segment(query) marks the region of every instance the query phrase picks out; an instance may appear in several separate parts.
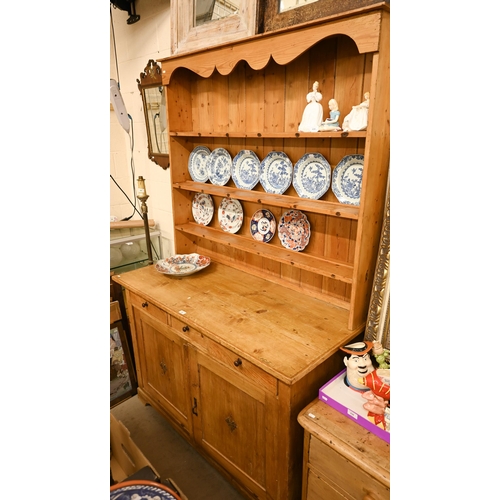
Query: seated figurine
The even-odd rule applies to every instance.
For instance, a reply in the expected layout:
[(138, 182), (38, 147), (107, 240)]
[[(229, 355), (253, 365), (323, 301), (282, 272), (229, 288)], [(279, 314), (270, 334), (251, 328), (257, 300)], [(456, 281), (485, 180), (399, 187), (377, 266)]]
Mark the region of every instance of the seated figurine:
[(366, 130), (368, 122), (368, 118), (369, 100), (370, 95), (368, 91), (364, 95), (364, 101), (357, 106), (353, 106), (351, 111), (345, 118), (343, 122), (342, 129), (345, 131), (359, 131)]
[(340, 110), (339, 112), (337, 100), (331, 98), (329, 102), (330, 116), (323, 122), (322, 122), (319, 128), (319, 131), (338, 131), (342, 130), (339, 124)]

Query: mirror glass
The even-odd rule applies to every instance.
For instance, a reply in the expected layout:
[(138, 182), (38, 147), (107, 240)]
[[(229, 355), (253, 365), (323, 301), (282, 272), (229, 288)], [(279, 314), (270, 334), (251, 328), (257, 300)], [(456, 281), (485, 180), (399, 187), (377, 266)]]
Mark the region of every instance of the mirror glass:
[(210, 21), (222, 19), (238, 12), (240, 5), (240, 0), (192, 0), (195, 2), (194, 17), (194, 26), (198, 26)]
[(148, 155), (150, 159), (164, 169), (167, 169), (169, 165), (169, 141), (168, 120), (166, 104), (166, 88), (162, 85), (161, 70), (155, 60), (149, 60), (146, 67), (137, 82), (142, 98), (148, 142)]
[(152, 153), (168, 153), (168, 136), (166, 110), (166, 105), (164, 88), (161, 85), (160, 87), (148, 88), (143, 90), (146, 109), (145, 110), (145, 114), (147, 117), (151, 143), (150, 145)]
[(319, 0), (280, 0), (279, 7), (279, 13), (284, 12), (304, 5), (313, 3)]

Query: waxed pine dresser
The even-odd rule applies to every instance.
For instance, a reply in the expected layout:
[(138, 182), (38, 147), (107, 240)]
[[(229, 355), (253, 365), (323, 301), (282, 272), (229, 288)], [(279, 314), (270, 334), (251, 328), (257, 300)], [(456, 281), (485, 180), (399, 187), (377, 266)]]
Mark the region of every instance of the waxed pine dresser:
[[(168, 114), (174, 247), (177, 254), (198, 253), (212, 258), (210, 266), (200, 272), (181, 278), (162, 275), (151, 266), (112, 277), (125, 289), (137, 370), (139, 398), (155, 407), (171, 424), (249, 498), (272, 500), (300, 500), (302, 486), (303, 430), (297, 419), (299, 413), (317, 394), (319, 388), (343, 368), (339, 348), (364, 333), (382, 223), (389, 165), (389, 7), (385, 2), (311, 22), (160, 60)], [(271, 151), (283, 151), (294, 164), (308, 152), (320, 152), (334, 168), (345, 155), (364, 154), (362, 187), (359, 205), (341, 204), (331, 189), (319, 200), (300, 198), (292, 185), (282, 194), (267, 193), (259, 183), (254, 189), (239, 189), (231, 178), (224, 186), (192, 181), (188, 168), (190, 153), (198, 146), (224, 149), (233, 157), (246, 148), (263, 160)], [(343, 117), (370, 91), (370, 107), (367, 130), (356, 132), (297, 133), (307, 94), (315, 80), (320, 81), (326, 117), (329, 98), (336, 97)], [(251, 215), (261, 209), (271, 210), (278, 221), (286, 210), (299, 210), (307, 215), (311, 229), (310, 239), (304, 251), (293, 251), (283, 246), (277, 236), (267, 243), (254, 240), (250, 232)], [(244, 214), (241, 228), (235, 233), (223, 231), (217, 221), (217, 209), (225, 197), (240, 201)], [(213, 219), (207, 225), (195, 223), (192, 211), (193, 196), (198, 193), (210, 194), (216, 207)]]

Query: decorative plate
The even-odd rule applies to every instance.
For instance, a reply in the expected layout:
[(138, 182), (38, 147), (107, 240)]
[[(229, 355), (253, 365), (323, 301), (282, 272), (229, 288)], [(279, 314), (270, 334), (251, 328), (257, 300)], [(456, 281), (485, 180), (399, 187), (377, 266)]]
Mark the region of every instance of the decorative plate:
[(204, 183), (208, 180), (208, 176), (207, 161), (210, 154), (211, 153), (209, 148), (205, 146), (198, 146), (193, 149), (189, 156), (188, 165), (188, 170), (192, 180), (198, 182)]
[(211, 195), (203, 193), (196, 193), (193, 198), (192, 207), (192, 211), (194, 219), (197, 223), (204, 225), (208, 225), (212, 219), (214, 212), (214, 203)]
[(110, 500), (149, 500), (154, 498), (156, 500), (182, 500), (174, 491), (163, 484), (145, 480), (131, 480), (118, 483), (110, 487)]
[(200, 255), (196, 253), (190, 254), (177, 254), (169, 258), (157, 261), (154, 266), (159, 273), (175, 276), (187, 276), (195, 273), (207, 267), (211, 261), (209, 257)]
[(318, 200), (327, 192), (330, 186), (331, 178), (331, 167), (327, 160), (319, 153), (306, 153), (296, 164), (293, 173), (293, 185), (299, 197)]
[(228, 151), (223, 148), (215, 148), (210, 154), (207, 161), (208, 177), (212, 184), (222, 186), (228, 183), (231, 176), (231, 171), (232, 159)]
[(218, 211), (218, 215), (220, 227), (226, 232), (235, 233), (240, 229), (243, 221), (243, 209), (241, 203), (237, 200), (229, 198), (224, 198), (221, 202)]
[(339, 202), (354, 205), (359, 205), (360, 201), (360, 197), (364, 162), (364, 155), (348, 155), (343, 158), (334, 169), (332, 177), (332, 189)]
[(309, 242), (310, 236), (310, 224), (305, 214), (297, 210), (289, 210), (282, 215), (278, 225), (278, 235), (283, 246), (288, 249), (295, 251), (301, 251), (306, 247)]
[(289, 187), (292, 181), (293, 169), (292, 163), (286, 154), (283, 152), (271, 151), (260, 164), (259, 174), (260, 182), (266, 192), (276, 194), (283, 194)]
[(275, 233), (276, 229), (276, 221), (274, 215), (269, 210), (263, 209), (255, 212), (252, 217), (251, 221), (250, 230), (253, 238), (258, 241), (266, 243), (270, 241), (273, 237)]
[(259, 181), (259, 171), (260, 161), (257, 156), (253, 151), (245, 149), (239, 152), (234, 158), (232, 164), (231, 176), (236, 186), (241, 189), (253, 189)]

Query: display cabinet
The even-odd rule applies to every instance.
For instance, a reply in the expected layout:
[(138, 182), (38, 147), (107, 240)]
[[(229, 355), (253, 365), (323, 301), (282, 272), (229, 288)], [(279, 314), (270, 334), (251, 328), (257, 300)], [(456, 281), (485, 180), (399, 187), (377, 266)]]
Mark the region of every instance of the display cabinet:
[[(138, 224), (128, 225), (124, 225), (116, 222), (110, 229), (110, 270), (118, 273), (139, 268), (148, 264), (148, 256), (146, 238), (145, 232), (143, 227), (134, 227)], [(150, 230), (150, 237), (153, 257), (156, 261), (161, 258), (161, 235), (160, 230)]]

